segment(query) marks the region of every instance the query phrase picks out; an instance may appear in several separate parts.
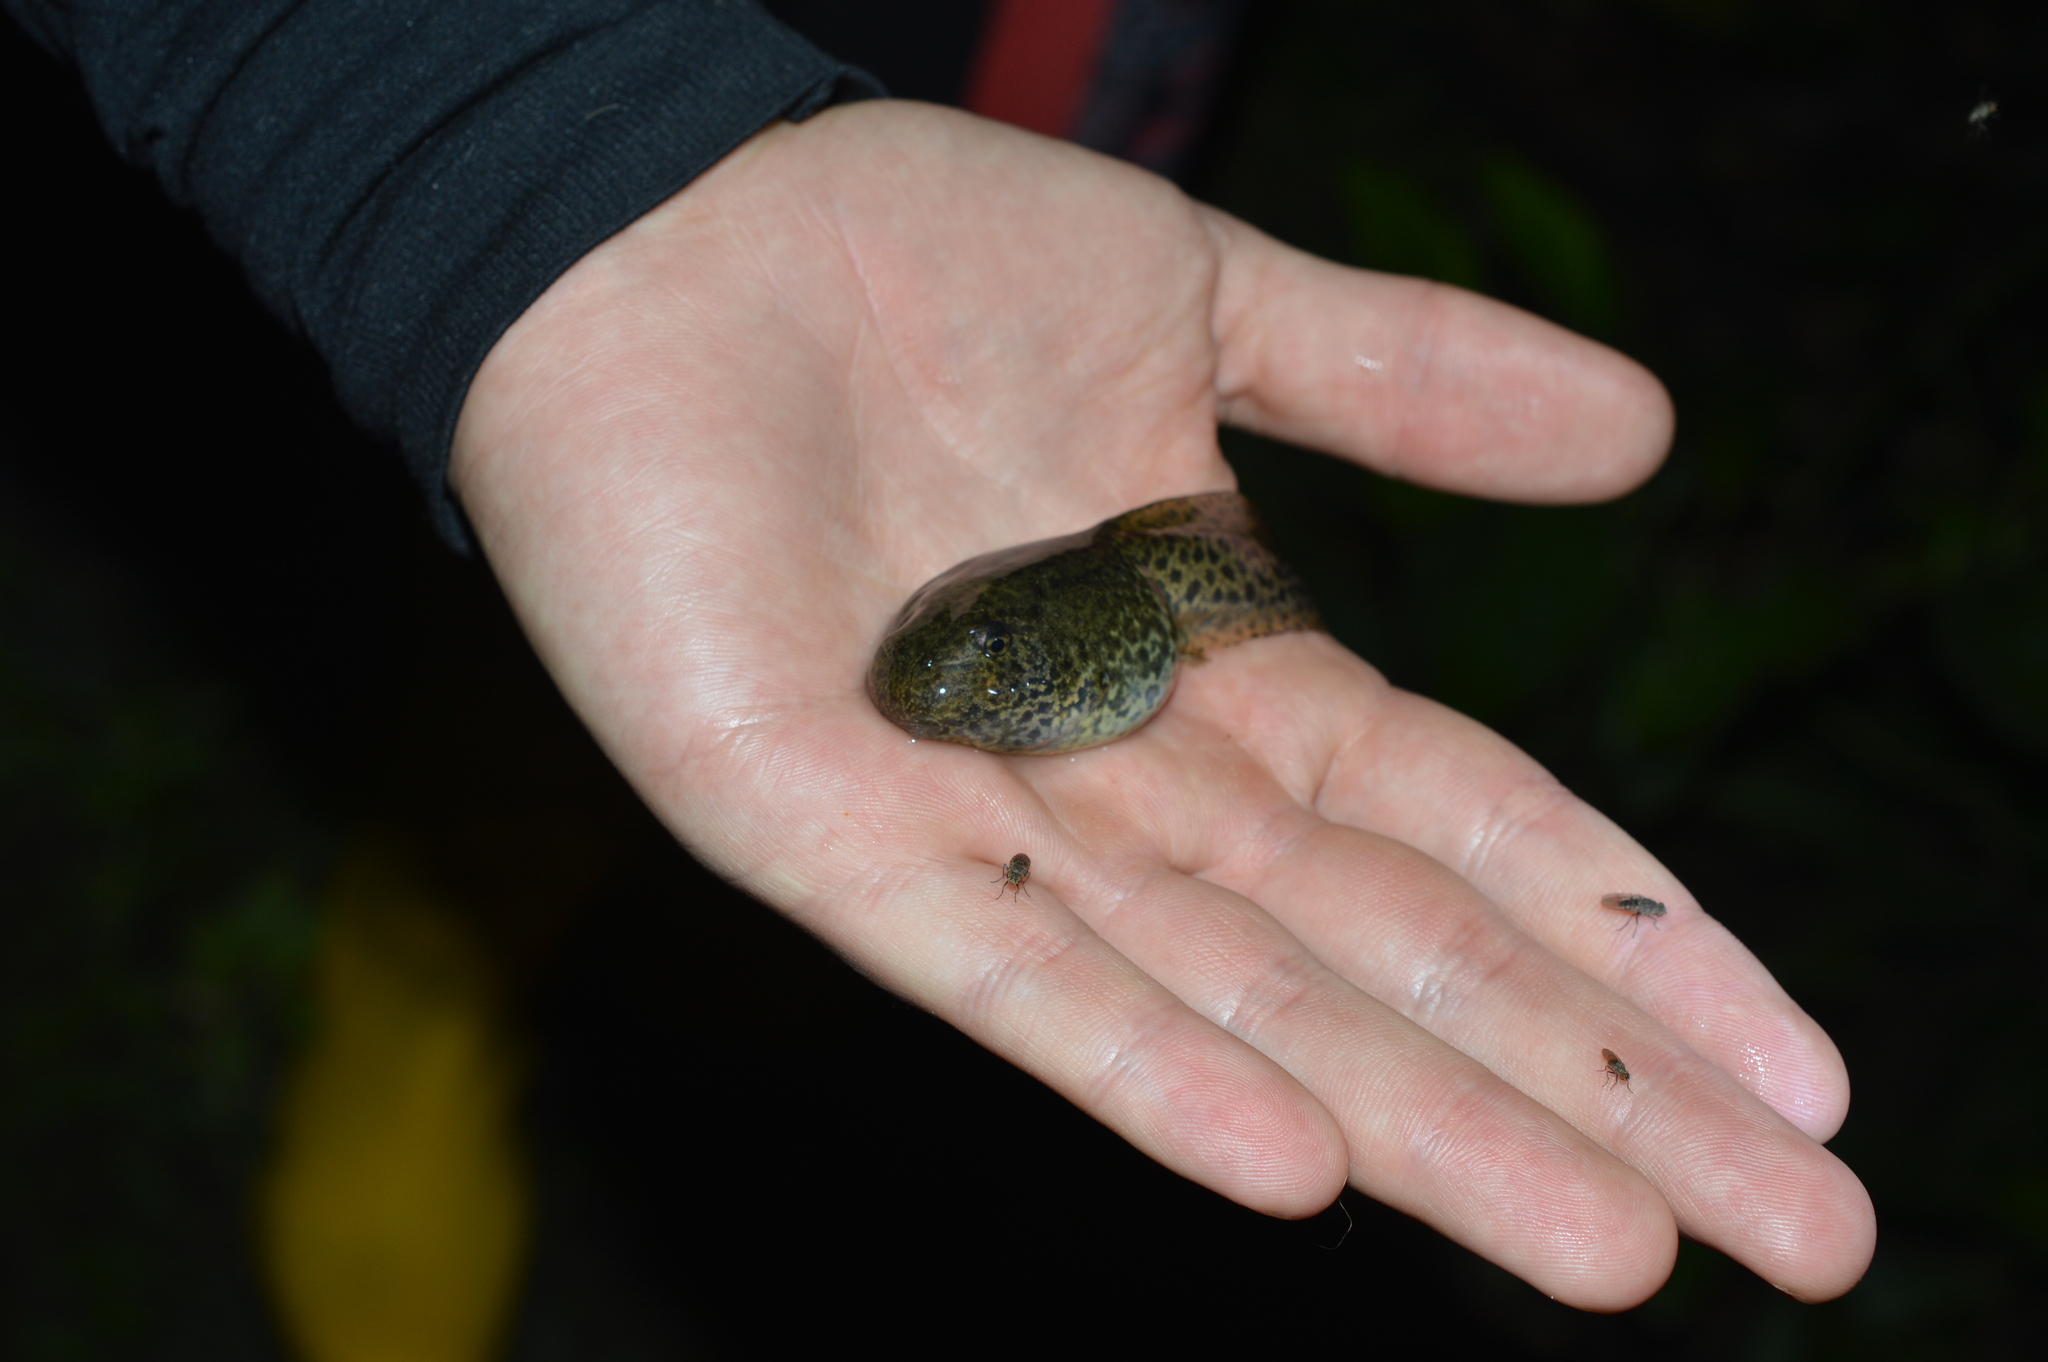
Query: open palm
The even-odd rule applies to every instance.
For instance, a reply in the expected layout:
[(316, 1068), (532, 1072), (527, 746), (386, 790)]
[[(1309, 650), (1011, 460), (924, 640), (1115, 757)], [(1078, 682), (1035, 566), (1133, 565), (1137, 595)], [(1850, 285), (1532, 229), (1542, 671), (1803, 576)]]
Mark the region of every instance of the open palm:
[[(1084, 527), (1149, 501), (1232, 486), (1214, 428), (1233, 421), (1439, 487), (1533, 502), (1593, 499), (1626, 491), (1662, 458), (1671, 422), (1662, 389), (1625, 358), (1469, 293), (1315, 262), (1119, 163), (953, 112), (881, 101), (770, 129), (567, 273), (499, 343), (471, 389), (452, 477), (504, 586), (558, 683), (641, 794), (698, 856), (823, 938), (858, 967), (1049, 1083), (1158, 1160), (1240, 1202), (1281, 1216), (1315, 1213), (1349, 1180), (1574, 1305), (1623, 1309), (1657, 1289), (1683, 1228), (1803, 1299), (1844, 1292), (1868, 1264), (1875, 1229), (1864, 1189), (1822, 1146), (1847, 1109), (1847, 1076), (1827, 1038), (1649, 854), (1496, 735), (1385, 680), (1322, 634), (1258, 639), (1188, 667), (1164, 713), (1126, 740), (1070, 756), (1017, 758), (910, 740), (872, 709), (861, 684), (879, 635), (911, 589), (964, 557)], [(1620, 889), (1669, 902), (1666, 931), (1618, 934), (1598, 899)], [(1029, 898), (994, 888), (1002, 862), (1021, 849), (1033, 859)], [(1601, 1049), (1624, 1056), (1633, 1086), (1607, 1082)]]

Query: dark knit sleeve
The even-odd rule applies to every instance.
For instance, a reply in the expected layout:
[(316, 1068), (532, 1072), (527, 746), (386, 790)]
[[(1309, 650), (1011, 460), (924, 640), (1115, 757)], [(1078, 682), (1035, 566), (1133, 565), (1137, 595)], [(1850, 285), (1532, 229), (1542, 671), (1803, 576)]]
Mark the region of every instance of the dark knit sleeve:
[(444, 484), (449, 445), (465, 391), (487, 351), (528, 305), (583, 254), (679, 189), (756, 131), (778, 118), (801, 118), (836, 100), (881, 93), (869, 77), (822, 54), (752, 4), (736, 0), (120, 0), (110, 3), (4, 0), (28, 31), (78, 66), (107, 135), (126, 159), (153, 172), (174, 199), (194, 207), (270, 308), (325, 356), (342, 403), (367, 431), (397, 443), (429, 498), (438, 528), (458, 544), (468, 532)]

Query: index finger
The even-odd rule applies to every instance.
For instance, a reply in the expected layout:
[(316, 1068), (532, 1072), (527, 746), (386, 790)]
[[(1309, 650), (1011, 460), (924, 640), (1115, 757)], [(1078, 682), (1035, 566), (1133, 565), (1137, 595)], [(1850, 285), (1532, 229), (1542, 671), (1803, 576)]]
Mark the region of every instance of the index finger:
[[(1262, 728), (1255, 739), (1329, 821), (1371, 832), (1416, 849), (1452, 870), (1503, 910), (1518, 928), (1578, 969), (1636, 1004), (1809, 1136), (1824, 1141), (1838, 1131), (1849, 1101), (1846, 1069), (1832, 1042), (1733, 935), (1712, 920), (1655, 857), (1505, 739), (1445, 706), (1390, 686), (1368, 664), (1328, 642), (1304, 636), (1291, 646), (1244, 650), (1235, 667), (1207, 669), (1186, 679), (1175, 703), (1217, 706), (1234, 715), (1250, 712), (1255, 697), (1276, 685), (1322, 698), (1319, 705), (1288, 710), (1295, 722)], [(1616, 916), (1598, 902), (1609, 891), (1642, 892), (1669, 905), (1663, 932), (1615, 933)]]

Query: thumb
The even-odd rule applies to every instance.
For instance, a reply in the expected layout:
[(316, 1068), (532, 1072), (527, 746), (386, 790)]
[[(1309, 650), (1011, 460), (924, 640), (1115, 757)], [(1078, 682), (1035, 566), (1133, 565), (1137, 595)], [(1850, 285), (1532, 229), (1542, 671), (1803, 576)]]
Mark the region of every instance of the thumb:
[(1204, 209), (1222, 256), (1213, 322), (1218, 350), (1219, 417), (1226, 423), (1352, 459), (1384, 474), (1447, 491), (1538, 503), (1599, 501), (1623, 494), (1651, 476), (1668, 451), (1674, 420), (1670, 398), (1658, 380), (1634, 360), (1528, 313), (1452, 286), (1334, 265), (1286, 246), (1224, 213)]

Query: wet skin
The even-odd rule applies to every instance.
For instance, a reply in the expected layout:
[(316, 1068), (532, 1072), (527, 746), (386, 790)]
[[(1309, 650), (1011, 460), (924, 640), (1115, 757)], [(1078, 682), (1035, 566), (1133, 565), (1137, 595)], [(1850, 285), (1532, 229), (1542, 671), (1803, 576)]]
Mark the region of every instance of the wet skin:
[(998, 753), (1061, 753), (1096, 746), (1132, 732), (1164, 707), (1183, 659), (1264, 635), (1324, 628), (1300, 581), (1272, 552), (1250, 503), (1237, 493), (1212, 493), (1155, 502), (1083, 532), (991, 553), (958, 565), (915, 592), (884, 639), (869, 674), (869, 692), (882, 713), (915, 737), (957, 742)]

